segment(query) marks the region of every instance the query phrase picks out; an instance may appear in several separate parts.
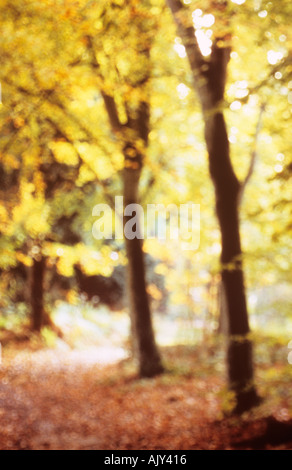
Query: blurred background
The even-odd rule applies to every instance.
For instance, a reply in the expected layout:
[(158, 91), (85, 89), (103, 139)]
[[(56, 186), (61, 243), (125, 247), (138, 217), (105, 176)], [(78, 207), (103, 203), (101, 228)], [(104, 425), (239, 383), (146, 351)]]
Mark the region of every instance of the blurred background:
[[(1, 28), (0, 49), (1, 64), (0, 147), (0, 339), (4, 359), (27, 350), (56, 350), (66, 354), (80, 353), (74, 360), (89, 364), (111, 364), (131, 356), (130, 300), (127, 291), (127, 254), (123, 240), (95, 240), (92, 234), (94, 205), (105, 203), (113, 208), (115, 197), (123, 195), (123, 175), (128, 162), (125, 156), (125, 139), (131, 143), (140, 103), (147, 103), (147, 138), (136, 136), (136, 150), (142, 147), (143, 167), (139, 184), (139, 202), (144, 208), (148, 204), (201, 204), (200, 247), (195, 251), (184, 251), (179, 240), (144, 240), (147, 289), (157, 344), (161, 347), (192, 346), (208, 350), (219, 373), (224, 378), (223, 342), (215, 343), (224, 331), (224, 296), (222, 292), (220, 259), (221, 239), (215, 212), (214, 188), (209, 173), (203, 120), (184, 46), (169, 9), (162, 0), (137, 2), (133, 1), (1, 0), (0, 19)], [(292, 67), (291, 4), (286, 1), (246, 0), (228, 1), (228, 10), (220, 10), (216, 2), (184, 0), (184, 6), (190, 8), (192, 21), (202, 56), (208, 60), (215, 37), (227, 37), (232, 27), (232, 46), (224, 104), (233, 168), (240, 181), (247, 181), (240, 209), (243, 260), (249, 315), (257, 350), (256, 362), (279, 367), (284, 381), (289, 369), (287, 344), (292, 338), (291, 255), (291, 207), (292, 143), (291, 139)], [(114, 116), (108, 98), (115, 102)], [(134, 172), (137, 156), (133, 155), (132, 168)], [(280, 377), (275, 369), (269, 377)], [(118, 116), (119, 128), (113, 122)]]

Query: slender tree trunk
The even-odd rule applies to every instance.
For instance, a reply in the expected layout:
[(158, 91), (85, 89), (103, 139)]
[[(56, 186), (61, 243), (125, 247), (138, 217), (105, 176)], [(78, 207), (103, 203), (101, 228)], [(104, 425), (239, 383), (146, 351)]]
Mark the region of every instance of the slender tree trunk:
[[(163, 372), (163, 368), (159, 352), (156, 345), (152, 322), (149, 300), (146, 287), (145, 272), (145, 265), (143, 247), (143, 241), (137, 238), (131, 239), (125, 238), (126, 251), (128, 260), (128, 289), (130, 308), (132, 332), (134, 353), (138, 360), (140, 377), (151, 377)], [(128, 169), (124, 169), (124, 204), (126, 208), (130, 204), (138, 204), (138, 194), (140, 174), (140, 170)], [(124, 225), (128, 222), (129, 218), (125, 216)], [(140, 227), (137, 227), (138, 232)]]
[[(125, 241), (128, 264), (128, 292), (130, 308), (131, 328), (133, 341), (134, 353), (138, 361), (139, 369), (139, 373), (141, 377), (151, 377), (161, 373), (164, 370), (158, 349), (156, 345), (154, 332), (152, 324), (152, 318), (147, 290), (145, 274), (145, 265), (142, 240), (137, 238), (129, 239), (125, 236)], [(124, 140), (123, 151), (125, 161), (123, 178), (124, 188), (124, 206), (139, 203), (139, 183), (143, 165), (143, 153), (138, 148), (138, 141), (143, 142), (144, 151), (148, 147), (149, 124), (149, 105), (146, 101), (141, 101), (133, 117), (128, 113), (128, 121), (126, 126), (121, 124), (119, 118), (115, 102), (113, 98), (105, 93), (102, 94), (113, 132), (117, 133)], [(128, 219), (124, 217), (124, 225), (127, 223)]]
[(35, 331), (40, 332), (43, 326), (45, 321), (44, 302), (44, 281), (46, 261), (44, 256), (37, 260), (35, 258), (31, 270), (30, 295), (31, 311), (31, 322), (32, 330)]
[[(239, 202), (241, 185), (234, 172), (231, 161), (229, 143), (226, 125), (222, 110), (226, 83), (227, 71), (230, 55), (230, 47), (225, 44), (225, 37), (214, 38), (210, 57), (207, 61), (200, 51), (190, 13), (181, 0), (167, 0), (178, 27), (178, 31), (185, 47), (192, 72), (194, 81), (194, 87), (200, 100), (205, 126), (205, 137), (209, 158), (210, 174), (215, 188), (216, 198), (216, 211), (221, 232), (222, 248), (221, 260), (222, 264), (222, 278), (227, 306), (228, 328), (228, 349), (227, 358), (228, 380), (230, 389), (235, 392), (236, 402), (235, 412), (243, 412), (260, 402), (253, 383), (253, 372), (252, 345), (248, 337), (249, 327), (242, 263), (242, 256), (239, 226)], [(225, 6), (218, 3), (218, 9)]]
[(239, 212), (238, 199), (240, 191), (240, 184), (233, 170), (230, 157), (229, 143), (223, 114), (219, 112), (205, 120), (205, 134), (209, 157), (210, 173), (215, 187), (216, 199), (216, 211), (221, 232), (222, 248), (221, 258), (222, 268), (222, 280), (227, 309), (226, 309), (228, 324), (228, 351), (227, 355), (228, 375), (230, 389), (235, 392), (237, 404), (236, 411), (240, 412), (253, 406), (258, 403), (258, 399), (253, 382), (252, 344), (248, 337), (250, 330), (249, 325), (245, 291), (244, 278), (242, 267), (242, 255), (239, 224)]
[[(115, 96), (107, 93), (104, 88), (101, 93), (112, 130), (121, 144), (124, 157), (124, 172), (123, 176), (124, 190), (124, 202), (125, 208), (130, 204), (138, 204), (139, 183), (144, 161), (144, 155), (147, 151), (149, 134), (150, 118), (150, 107), (149, 82), (151, 75), (151, 66), (150, 53), (152, 44), (151, 31), (145, 26), (149, 23), (145, 22), (145, 11), (138, 8), (139, 1), (133, 6), (131, 19), (128, 27), (135, 26), (141, 33), (137, 38), (137, 54), (138, 62), (141, 66), (139, 70), (132, 73), (124, 80), (126, 84), (136, 90), (135, 96), (140, 95), (139, 100), (124, 97), (124, 109), (127, 119), (127, 123), (122, 123), (115, 100)], [(128, 262), (128, 291), (130, 307), (131, 327), (135, 353), (139, 366), (139, 372), (142, 377), (150, 377), (163, 372), (163, 368), (158, 349), (156, 345), (149, 302), (146, 285), (144, 256), (142, 244), (142, 240), (135, 238), (131, 240), (125, 236), (125, 243)], [(100, 73), (100, 68), (97, 59), (93, 37), (88, 37), (93, 67)], [(124, 225), (128, 220), (124, 218)]]

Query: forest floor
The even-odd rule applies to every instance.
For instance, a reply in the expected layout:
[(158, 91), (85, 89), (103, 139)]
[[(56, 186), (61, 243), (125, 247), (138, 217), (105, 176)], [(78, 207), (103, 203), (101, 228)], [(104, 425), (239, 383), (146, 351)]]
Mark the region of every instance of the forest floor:
[(135, 376), (133, 362), (122, 357), (121, 350), (98, 348), (87, 351), (32, 348), (30, 344), (6, 347), (0, 369), (0, 449), (41, 449), (126, 450), (259, 449), (292, 449), (292, 396), (291, 392), (292, 366), (287, 363), (287, 350), (280, 344), (270, 344), (268, 356), (264, 356), (261, 341), (257, 347), (257, 381), (260, 394), (267, 398), (259, 408), (240, 417), (226, 417), (221, 411), (230, 407), (230, 398), (224, 389), (224, 350), (214, 343), (207, 346), (183, 346), (163, 347), (162, 352), (168, 369), (167, 373), (154, 379), (140, 380)]

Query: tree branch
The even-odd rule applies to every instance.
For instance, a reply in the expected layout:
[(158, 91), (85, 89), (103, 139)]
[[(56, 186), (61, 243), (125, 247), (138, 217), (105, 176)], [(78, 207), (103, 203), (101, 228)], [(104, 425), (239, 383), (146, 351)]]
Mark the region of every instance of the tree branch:
[(250, 163), (246, 176), (242, 182), (241, 185), (238, 197), (238, 205), (241, 205), (246, 187), (250, 180), (253, 174), (255, 167), (256, 161), (258, 156), (257, 149), (259, 137), (261, 131), (262, 125), (262, 120), (264, 112), (266, 108), (266, 104), (264, 103), (260, 106), (260, 110), (257, 124), (254, 139), (253, 149), (251, 155)]
[(166, 0), (173, 15), (175, 21), (177, 25), (179, 34), (183, 42), (183, 44), (186, 50), (193, 74), (195, 85), (199, 92), (203, 85), (200, 80), (205, 77), (203, 77), (204, 69), (207, 64), (200, 50), (196, 37), (195, 33), (195, 29), (189, 18), (184, 16), (185, 11), (187, 10), (180, 0)]
[(103, 91), (101, 91), (101, 93), (104, 103), (113, 132), (117, 132), (121, 131), (124, 126), (123, 125), (120, 121), (116, 105), (114, 98)]
[[(104, 90), (101, 90), (101, 93), (108, 116), (112, 129), (114, 133), (120, 131), (124, 125), (120, 121), (115, 101), (113, 96), (108, 95)], [(100, 69), (99, 63), (97, 62), (94, 45), (92, 36), (88, 35), (87, 38), (89, 49), (91, 56), (91, 65), (96, 69)]]
[[(89, 170), (93, 172), (94, 173), (97, 184), (102, 188), (105, 198), (108, 202), (111, 207), (114, 208), (115, 206), (115, 201), (111, 194), (107, 192), (107, 186), (106, 181), (100, 179), (96, 173), (95, 169), (89, 164), (89, 162), (84, 161), (78, 150), (74, 147), (78, 155), (79, 159), (79, 170), (82, 163), (83, 164), (87, 166)], [(65, 140), (73, 145), (72, 141), (70, 139), (63, 131), (58, 124), (48, 117), (47, 120), (54, 128)]]

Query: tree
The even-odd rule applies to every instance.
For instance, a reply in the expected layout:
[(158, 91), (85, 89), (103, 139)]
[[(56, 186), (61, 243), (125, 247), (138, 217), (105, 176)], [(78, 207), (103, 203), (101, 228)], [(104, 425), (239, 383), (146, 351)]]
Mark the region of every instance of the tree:
[[(41, 148), (42, 155), (37, 151), (36, 161), (43, 161), (34, 167), (47, 190), (42, 202), (48, 207), (56, 208), (54, 201), (56, 193), (69, 190), (73, 197), (75, 189), (80, 192), (82, 184), (97, 182), (104, 190), (107, 201), (112, 205), (114, 198), (107, 190), (121, 169), (117, 163), (116, 176), (107, 170), (120, 152), (124, 159), (123, 181), (125, 206), (139, 202), (138, 189), (144, 157), (148, 143), (149, 127), (150, 31), (153, 19), (147, 10), (148, 3), (139, 9), (134, 1), (123, 10), (119, 2), (96, 2), (93, 8), (85, 2), (68, 2), (65, 12), (61, 6), (56, 4), (55, 17), (52, 10), (44, 11), (43, 6), (27, 0), (24, 5), (15, 0), (12, 5), (6, 5), (8, 13), (19, 26), (19, 36), (23, 40), (15, 45), (18, 53), (11, 57), (2, 73), (5, 86), (13, 88), (23, 96), (40, 105), (40, 118), (35, 109), (33, 117), (37, 136), (33, 136), (33, 144)], [(155, 342), (145, 276), (144, 255), (141, 240), (126, 240), (126, 249), (129, 261), (129, 291), (131, 315), (135, 342), (141, 376), (151, 376), (163, 371), (159, 354)], [(81, 76), (87, 90), (95, 89), (95, 97), (101, 92), (111, 125), (112, 135), (107, 131), (104, 140), (106, 144), (102, 146), (99, 137), (102, 127), (98, 109), (96, 115), (99, 125), (89, 119), (82, 104), (77, 111), (72, 112), (72, 101), (82, 91), (79, 82)], [(56, 168), (52, 169), (48, 160), (48, 152), (54, 166), (64, 165), (70, 175), (67, 181), (55, 181)], [(23, 70), (24, 66), (21, 51), (25, 43), (27, 47), (26, 62), (29, 66), (19, 78), (10, 79), (9, 71), (13, 68)], [(32, 37), (41, 37), (46, 45), (46, 57), (32, 49), (29, 42)], [(118, 44), (124, 43), (126, 28), (130, 29), (128, 50), (122, 47), (116, 59), (112, 52), (115, 39)], [(120, 102), (119, 108), (124, 107), (123, 113), (128, 122), (123, 122), (112, 90), (117, 86)], [(57, 231), (58, 221), (56, 217), (47, 224), (45, 239), (51, 234), (51, 228)], [(42, 276), (30, 284), (41, 296), (43, 289), (39, 288)], [(40, 298), (32, 303), (34, 312), (42, 312)], [(4, 44), (8, 57), (13, 47), (9, 36)], [(39, 247), (35, 262), (39, 263), (42, 251), (41, 243), (37, 241), (35, 250)], [(46, 265), (41, 263), (36, 265), (31, 273), (39, 273)], [(121, 97), (124, 92), (128, 97), (121, 106)], [(129, 53), (135, 54), (138, 60), (135, 64)], [(29, 18), (29, 22), (20, 22), (18, 18)], [(22, 117), (21, 122), (23, 128), (27, 120)], [(98, 19), (101, 25), (101, 31), (96, 27)], [(32, 140), (30, 124), (28, 140)], [(4, 21), (5, 28), (9, 28), (10, 23)], [(65, 41), (68, 33), (72, 41)], [(120, 29), (120, 19), (125, 27)], [(48, 65), (51, 72), (47, 76)], [(58, 241), (56, 236), (50, 241)]]
[[(51, 30), (58, 31), (57, 39), (67, 45), (64, 39), (63, 23), (57, 29), (57, 22), (53, 11), (48, 10), (44, 16), (44, 5), (38, 5), (29, 0), (23, 3), (16, 1), (6, 2), (1, 10), (1, 19), (4, 32), (1, 42), (1, 50), (6, 59), (1, 71), (1, 79), (3, 95), (0, 148), (1, 152), (0, 171), (5, 184), (2, 188), (1, 197), (6, 212), (5, 206), (11, 210), (10, 227), (10, 266), (7, 262), (7, 268), (20, 262), (26, 265), (28, 273), (26, 277), (27, 287), (25, 297), (29, 305), (32, 330), (40, 331), (47, 324), (52, 325), (45, 307), (45, 288), (48, 266), (55, 263), (70, 271), (70, 258), (73, 263), (79, 261), (78, 256), (70, 256), (66, 247), (75, 245), (76, 253), (84, 256), (87, 247), (88, 252), (93, 251), (74, 231), (73, 225), (87, 210), (84, 194), (96, 193), (96, 180), (102, 188), (106, 186), (101, 175), (99, 180), (89, 159), (82, 158), (81, 147), (86, 143), (97, 140), (75, 115), (69, 110), (68, 101), (64, 100), (68, 85), (68, 78), (72, 71), (70, 55), (66, 49), (58, 52), (57, 40), (49, 34)], [(31, 48), (31, 40), (43, 41), (47, 48), (48, 56), (44, 56)], [(53, 54), (56, 66), (51, 75), (46, 72)], [(8, 32), (11, 25), (18, 30), (18, 40)], [(63, 85), (57, 86), (57, 76), (61, 72)], [(61, 18), (62, 9), (54, 11)], [(23, 53), (26, 49), (25, 60)]]
[(227, 7), (227, 2), (213, 2), (213, 12), (219, 14), (219, 21), (225, 23), (223, 28), (218, 30), (213, 40), (209, 58), (206, 60), (200, 49), (194, 25), (188, 9), (183, 4), (180, 0), (167, 0), (177, 25), (179, 34), (185, 48), (193, 76), (194, 86), (201, 104), (205, 128), (205, 139), (209, 157), (209, 170), (215, 188), (216, 202), (216, 211), (221, 232), (222, 250), (221, 254), (222, 272), (222, 279), (227, 306), (228, 324), (228, 349), (227, 358), (229, 387), (235, 393), (236, 401), (235, 411), (241, 412), (250, 408), (260, 402), (254, 383), (252, 344), (249, 338), (250, 329), (249, 324), (242, 264), (242, 252), (239, 225), (239, 204), (242, 185), (236, 175), (231, 160), (227, 127), (223, 114), (227, 72), (231, 49), (230, 43), (231, 37), (227, 19), (224, 13)]
[[(110, 72), (112, 76), (114, 69), (120, 94), (123, 88), (127, 90), (127, 97), (123, 99), (124, 123), (120, 116), (114, 94), (110, 93), (97, 56), (97, 38), (88, 36), (88, 45), (91, 54), (92, 64), (97, 74), (103, 81), (101, 92), (112, 131), (120, 144), (124, 158), (123, 181), (123, 187), (124, 209), (132, 205), (140, 204), (139, 189), (139, 184), (148, 145), (150, 126), (150, 106), (149, 85), (151, 73), (151, 36), (154, 24), (154, 18), (148, 10), (150, 3), (146, 1), (137, 7), (136, 2), (130, 2), (121, 13), (119, 6), (112, 4), (111, 8), (117, 9), (124, 20), (122, 32), (117, 34), (119, 25), (114, 18), (107, 21), (105, 13), (102, 20), (107, 27), (107, 32), (103, 33), (100, 44), (101, 48), (108, 37), (108, 32), (114, 32), (117, 40), (124, 42), (124, 35), (126, 30), (128, 47), (126, 57), (120, 59), (118, 50), (116, 61), (112, 54), (110, 64)], [(141, 231), (140, 223), (137, 219), (136, 234), (133, 238), (125, 237), (125, 243), (128, 262), (128, 290), (134, 351), (139, 363), (139, 372), (142, 377), (151, 377), (164, 371), (160, 356), (155, 340), (146, 281), (145, 262), (145, 256), (143, 250), (143, 242), (140, 235)], [(124, 216), (123, 224), (125, 229), (133, 214)], [(131, 61), (125, 65), (130, 53), (134, 54)], [(121, 67), (122, 59), (125, 63)]]

